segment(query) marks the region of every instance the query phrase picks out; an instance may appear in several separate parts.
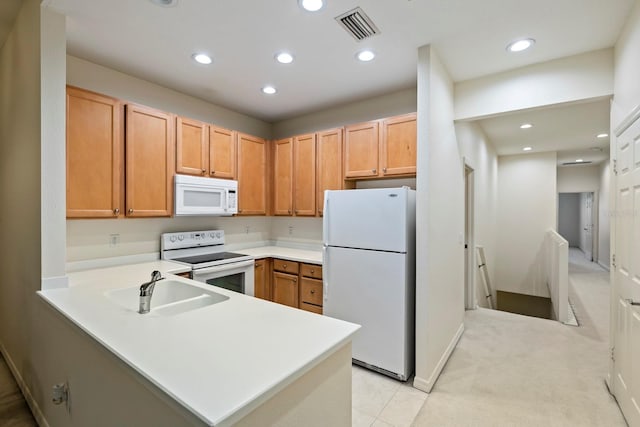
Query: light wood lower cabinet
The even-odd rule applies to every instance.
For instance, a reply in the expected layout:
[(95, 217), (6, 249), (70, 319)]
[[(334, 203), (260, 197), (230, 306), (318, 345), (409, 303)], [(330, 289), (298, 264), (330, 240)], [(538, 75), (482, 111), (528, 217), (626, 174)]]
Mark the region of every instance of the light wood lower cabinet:
[(129, 103), (126, 107), (126, 210), (126, 215), (132, 217), (164, 217), (171, 216), (173, 203), (173, 185), (175, 145), (175, 139), (174, 116), (169, 113)]
[(255, 261), (254, 274), (254, 297), (267, 300), (271, 300), (270, 259), (259, 259)]
[(120, 217), (124, 214), (124, 128), (123, 105), (119, 100), (76, 88), (67, 87), (66, 106), (66, 178), (67, 182), (66, 201), (66, 214), (68, 218)]
[[(271, 260), (271, 283), (267, 285), (264, 273), (264, 268), (269, 268), (269, 259), (256, 261), (255, 280), (256, 297), (272, 300), (274, 302), (320, 314), (322, 314), (323, 295), (322, 266), (275, 258)], [(270, 291), (271, 298), (263, 297)], [(265, 262), (264, 267), (258, 262)], [(270, 287), (269, 291), (262, 290)]]
[(241, 215), (267, 215), (267, 144), (264, 139), (242, 134), (238, 134), (238, 157), (237, 161), (238, 167), (238, 196), (239, 200), (238, 213)]
[(298, 308), (299, 289), (298, 284), (298, 276), (290, 274), (273, 271), (273, 277), (272, 287), (273, 291), (273, 300), (274, 302)]

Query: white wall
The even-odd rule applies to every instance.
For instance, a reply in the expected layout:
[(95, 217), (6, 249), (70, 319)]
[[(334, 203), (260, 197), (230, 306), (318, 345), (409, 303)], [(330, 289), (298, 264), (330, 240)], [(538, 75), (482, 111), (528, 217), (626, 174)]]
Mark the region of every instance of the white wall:
[(599, 175), (600, 181), (599, 185), (598, 228), (598, 243), (597, 262), (606, 269), (609, 269), (610, 257), (610, 185), (611, 178), (610, 173), (611, 170), (609, 161), (602, 163), (599, 168)]
[(556, 152), (506, 156), (501, 156), (498, 160), (498, 214), (496, 288), (505, 291), (545, 297), (550, 297), (544, 277), (544, 237), (547, 229), (555, 229), (557, 212), (556, 169)]
[(600, 186), (600, 165), (594, 165), (592, 166), (563, 166), (557, 168), (557, 192), (562, 193), (598, 192)]
[(230, 110), (178, 92), (173, 90), (73, 56), (67, 56), (67, 80), (68, 84), (110, 96), (137, 103), (187, 117), (203, 121), (264, 138), (271, 139), (271, 124)]
[(566, 240), (567, 240), (570, 247), (578, 247), (580, 243), (580, 193), (559, 193), (558, 210), (558, 223), (557, 232)]
[[(460, 152), (466, 163), (474, 169), (474, 223), (475, 245), (480, 245), (484, 247), (487, 267), (491, 282), (495, 280), (496, 252), (496, 226), (498, 187), (497, 179), (498, 167), (498, 158), (493, 146), (478, 124), (471, 122), (458, 122), (455, 127)], [(483, 285), (479, 273), (479, 269), (474, 269), (474, 278), (477, 304), (482, 307), (488, 308), (488, 303), (485, 297)], [(470, 253), (475, 254), (473, 247)]]
[(416, 231), (416, 370), (414, 386), (425, 391), (430, 391), (463, 331), (464, 305), (464, 251), (462, 243), (464, 228), (464, 170), (457, 142), (453, 119), (453, 83), (434, 50), (429, 45), (418, 49), (418, 120)]
[(323, 130), (375, 119), (415, 112), (417, 107), (416, 100), (417, 95), (416, 89), (412, 88), (351, 103), (335, 106), (298, 117), (273, 123), (273, 139), (285, 138), (296, 135)]
[(455, 89), (455, 119), (465, 120), (489, 116), (519, 110), (581, 100), (608, 97), (613, 93), (613, 49), (604, 49), (569, 57), (562, 58), (468, 81), (457, 83)]
[(612, 129), (615, 129), (619, 124), (636, 106), (640, 105), (640, 80), (638, 77), (640, 74), (640, 0), (636, 0), (634, 6), (615, 46), (615, 52), (614, 97), (612, 105), (612, 118), (611, 123)]

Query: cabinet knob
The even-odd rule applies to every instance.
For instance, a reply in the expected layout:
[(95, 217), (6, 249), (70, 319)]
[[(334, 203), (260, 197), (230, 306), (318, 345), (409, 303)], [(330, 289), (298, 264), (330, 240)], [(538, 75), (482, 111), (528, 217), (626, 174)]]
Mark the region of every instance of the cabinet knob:
[(316, 270), (312, 269), (309, 271), (313, 274), (315, 271)]
[(297, 279), (295, 278), (291, 280), (295, 283), (296, 281), (297, 283)]
[(372, 173), (375, 173), (373, 174), (377, 173), (377, 169), (372, 169)]
[(386, 167), (383, 167), (382, 171), (383, 169), (383, 173), (386, 173), (387, 169)]
[(120, 211), (119, 208), (115, 208), (113, 211), (115, 216), (119, 215)]
[(130, 214), (134, 212), (133, 208), (130, 208), (128, 211), (129, 215)]
[(287, 265), (285, 264), (283, 264), (283, 269), (286, 269), (287, 267)]
[(210, 173), (211, 175), (215, 175), (215, 171), (213, 169)]
[(243, 210), (242, 209), (238, 209), (238, 212), (241, 213), (242, 213)]
[(203, 175), (206, 174), (206, 170), (204, 169), (202, 169), (202, 173)]
[(311, 294), (315, 294), (315, 290), (311, 290), (310, 292)]

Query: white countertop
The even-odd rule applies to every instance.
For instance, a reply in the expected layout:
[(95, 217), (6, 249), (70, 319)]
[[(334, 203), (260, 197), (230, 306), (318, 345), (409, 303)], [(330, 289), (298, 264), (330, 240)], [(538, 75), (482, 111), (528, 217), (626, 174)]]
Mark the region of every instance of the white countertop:
[[(197, 285), (211, 292), (211, 287), (170, 274), (189, 270), (183, 266), (167, 261), (154, 262), (69, 273), (70, 288), (41, 291), (40, 295), (56, 309), (138, 372), (209, 425), (224, 426), (233, 424), (312, 368), (350, 340), (359, 326), (218, 288), (214, 291), (229, 297), (226, 301), (170, 317), (144, 315), (118, 305), (105, 296), (105, 292), (114, 289), (138, 286), (149, 279), (152, 270), (159, 270), (169, 279)], [(281, 256), (281, 252), (269, 252), (268, 247), (241, 251), (252, 255), (264, 249), (271, 256)], [(318, 262), (302, 257), (301, 261)]]
[(252, 256), (258, 259), (261, 258), (279, 258), (293, 261), (317, 264), (322, 264), (322, 251), (307, 250), (277, 246), (263, 246), (254, 248), (240, 249), (233, 251), (236, 252)]

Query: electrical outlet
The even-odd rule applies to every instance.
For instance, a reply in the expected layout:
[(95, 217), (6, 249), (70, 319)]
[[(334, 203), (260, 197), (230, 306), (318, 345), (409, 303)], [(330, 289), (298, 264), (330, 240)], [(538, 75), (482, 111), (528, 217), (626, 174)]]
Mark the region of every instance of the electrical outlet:
[(109, 237), (109, 244), (112, 248), (113, 247), (117, 246), (120, 242), (120, 235), (118, 234), (110, 234)]
[(294, 227), (293, 226), (289, 226), (288, 229), (289, 235), (293, 235), (294, 229)]
[(250, 226), (245, 226), (245, 234), (249, 234), (250, 228)]

